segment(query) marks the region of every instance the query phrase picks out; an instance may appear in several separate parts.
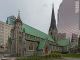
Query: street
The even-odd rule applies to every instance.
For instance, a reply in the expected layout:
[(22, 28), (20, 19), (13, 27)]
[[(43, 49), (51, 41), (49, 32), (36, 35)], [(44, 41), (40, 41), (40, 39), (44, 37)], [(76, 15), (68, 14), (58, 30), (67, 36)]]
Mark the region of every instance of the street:
[(13, 57), (4, 57), (6, 58), (2, 57), (4, 58), (0, 58), (0, 60), (2, 59), (11, 60), (17, 60)]
[(80, 60), (80, 58), (64, 58), (64, 60)]
[[(80, 58), (66, 58), (66, 57), (62, 59), (52, 59), (55, 60), (80, 60)], [(15, 60), (15, 58), (13, 57), (9, 58), (11, 57), (6, 57), (6, 59), (11, 60)], [(1, 57), (0, 59), (1, 60)]]

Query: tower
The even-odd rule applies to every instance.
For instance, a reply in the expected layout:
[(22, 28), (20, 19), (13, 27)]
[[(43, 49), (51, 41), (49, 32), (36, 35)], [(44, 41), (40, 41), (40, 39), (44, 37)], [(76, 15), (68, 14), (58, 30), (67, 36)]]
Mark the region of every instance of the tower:
[(13, 39), (12, 44), (12, 53), (15, 57), (15, 54), (17, 56), (21, 56), (22, 54), (22, 31), (21, 33), (22, 27), (22, 22), (20, 16), (20, 12), (18, 12), (18, 15), (15, 21), (15, 24), (12, 30)]
[(54, 7), (52, 10), (51, 22), (49, 30), (49, 35), (53, 36), (52, 37), (52, 38), (55, 37), (56, 37), (57, 31), (56, 22), (54, 12)]

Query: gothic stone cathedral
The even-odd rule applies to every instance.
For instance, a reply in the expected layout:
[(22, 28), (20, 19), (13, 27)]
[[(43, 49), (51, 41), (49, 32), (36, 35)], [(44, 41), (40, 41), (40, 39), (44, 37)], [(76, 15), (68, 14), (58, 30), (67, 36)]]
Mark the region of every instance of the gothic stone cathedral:
[(12, 25), (11, 34), (9, 38), (8, 47), (9, 45), (8, 49), (8, 52), (13, 56), (29, 56), (34, 54), (43, 55), (49, 54), (51, 51), (55, 51), (57, 47), (58, 48), (62, 47), (63, 46), (58, 46), (58, 43), (57, 45), (54, 39), (54, 37), (57, 33), (56, 23), (55, 20), (54, 15), (54, 11), (52, 11), (52, 16), (53, 16), (51, 21), (51, 25), (49, 31), (49, 35), (44, 33), (45, 32), (42, 32), (28, 25), (23, 23), (20, 17), (20, 13), (19, 13), (17, 18), (13, 16), (8, 17), (7, 22), (6, 20), (7, 24)]
[[(53, 48), (53, 44), (54, 40), (48, 35), (36, 29), (34, 29), (34, 28), (29, 26), (25, 24), (21, 21), (20, 15), (18, 15), (17, 19), (16, 17), (13, 25), (12, 24), (11, 34), (11, 38), (10, 36), (11, 41), (11, 45), (8, 46), (10, 46), (9, 51), (11, 55), (16, 56), (16, 55), (19, 56), (32, 55), (36, 53), (41, 54), (39, 55), (44, 54), (48, 54), (52, 49), (53, 51), (52, 47)], [(48, 46), (51, 45), (52, 45), (52, 46)]]

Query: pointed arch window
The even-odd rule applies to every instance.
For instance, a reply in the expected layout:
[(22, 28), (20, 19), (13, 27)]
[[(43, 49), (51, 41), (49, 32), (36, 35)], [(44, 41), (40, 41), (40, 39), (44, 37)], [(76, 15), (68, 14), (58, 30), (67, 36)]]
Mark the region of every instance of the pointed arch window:
[(30, 43), (29, 46), (29, 50), (34, 50), (34, 46), (33, 43)]

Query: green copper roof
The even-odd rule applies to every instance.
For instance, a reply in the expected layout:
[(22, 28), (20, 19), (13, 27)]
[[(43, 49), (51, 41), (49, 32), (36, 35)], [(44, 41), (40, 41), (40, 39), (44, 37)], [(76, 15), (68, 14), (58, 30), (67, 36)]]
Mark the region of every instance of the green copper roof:
[(43, 32), (40, 31), (28, 25), (24, 24), (22, 26), (22, 32), (24, 32), (31, 35), (42, 38), (40, 41), (38, 48), (39, 50), (44, 48), (46, 41), (49, 41), (47, 40), (54, 42), (54, 40), (48, 35)]
[(45, 46), (46, 40), (40, 40), (40, 42), (38, 48), (39, 50), (44, 48)]
[(40, 37), (40, 38), (52, 41), (54, 41), (51, 37), (43, 32), (40, 31), (28, 25), (24, 24), (23, 23), (22, 30), (23, 32), (25, 28), (25, 33), (38, 37)]
[(57, 46), (68, 46), (70, 42), (68, 39), (60, 39), (62, 40), (57, 40), (57, 42), (55, 42), (59, 45)]

